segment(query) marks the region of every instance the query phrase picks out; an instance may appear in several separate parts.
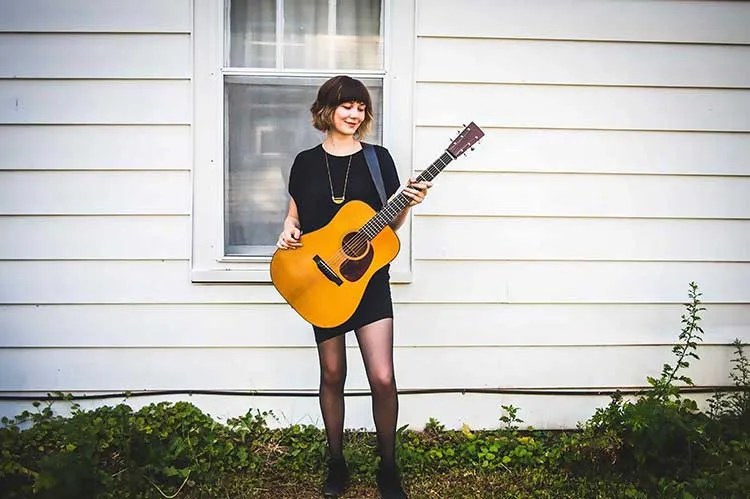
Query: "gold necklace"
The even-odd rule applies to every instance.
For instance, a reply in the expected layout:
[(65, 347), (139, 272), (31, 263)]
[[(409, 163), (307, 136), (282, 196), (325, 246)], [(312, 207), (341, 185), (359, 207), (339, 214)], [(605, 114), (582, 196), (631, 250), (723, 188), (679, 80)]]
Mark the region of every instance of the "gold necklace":
[(349, 156), (348, 164), (346, 172), (344, 185), (342, 195), (343, 196), (339, 197), (335, 196), (333, 188), (327, 152), (323, 148), (324, 154), (325, 162), (329, 180), (329, 184), (331, 195), (332, 201), (336, 204), (342, 204), (345, 200), (346, 192), (348, 181), (348, 177), (350, 169), (353, 154)]

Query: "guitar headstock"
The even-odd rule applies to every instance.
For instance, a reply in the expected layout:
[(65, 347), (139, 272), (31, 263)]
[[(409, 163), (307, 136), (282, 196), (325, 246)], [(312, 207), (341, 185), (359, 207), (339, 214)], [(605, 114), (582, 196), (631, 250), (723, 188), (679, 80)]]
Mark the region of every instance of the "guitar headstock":
[(472, 121), (468, 126), (465, 127), (453, 141), (447, 149), (448, 152), (455, 158), (466, 152), (470, 148), (486, 134)]

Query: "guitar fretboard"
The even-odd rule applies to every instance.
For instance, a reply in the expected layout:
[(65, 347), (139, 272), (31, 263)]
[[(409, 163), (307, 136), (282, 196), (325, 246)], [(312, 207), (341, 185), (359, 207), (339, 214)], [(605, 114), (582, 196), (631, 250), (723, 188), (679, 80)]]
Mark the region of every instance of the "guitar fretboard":
[[(407, 206), (411, 199), (402, 191), (395, 196), (374, 216), (358, 231), (370, 241), (396, 218)], [(442, 155), (426, 169), (416, 178), (417, 182), (434, 180), (433, 179), (455, 158), (447, 151)]]

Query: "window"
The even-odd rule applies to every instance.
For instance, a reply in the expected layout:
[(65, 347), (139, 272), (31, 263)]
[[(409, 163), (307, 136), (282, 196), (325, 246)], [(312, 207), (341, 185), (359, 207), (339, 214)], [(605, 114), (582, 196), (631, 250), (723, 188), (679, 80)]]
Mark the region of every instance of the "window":
[[(287, 186), (290, 166), (296, 153), (320, 142), (321, 134), (310, 126), (309, 107), (319, 86), (329, 77), (349, 71), (361, 72), (373, 95), (376, 116), (381, 116), (383, 67), (382, 18), (381, 0), (229, 0), (226, 7), (224, 86), (225, 143), (224, 174), (224, 253), (229, 256), (271, 256), (288, 204)], [(378, 129), (370, 140), (380, 143), (382, 131)]]
[[(414, 56), (410, 53), (396, 64), (388, 64), (389, 47), (399, 35), (407, 45), (413, 46), (413, 2), (380, 0), (226, 0), (223, 6), (214, 0), (195, 0), (194, 20), (195, 92), (195, 133), (193, 281), (268, 281), (268, 264), (288, 206), (288, 174), (295, 154), (320, 142), (323, 136), (311, 126), (309, 109), (318, 87), (331, 76), (346, 73), (364, 81), (372, 93), (376, 124), (369, 141), (386, 145), (397, 160), (402, 178), (411, 171), (411, 86)], [(397, 32), (387, 9), (398, 9), (399, 23), (411, 23), (408, 30)], [(399, 257), (407, 274), (410, 268), (410, 253)], [(395, 133), (401, 134), (395, 151), (388, 139)], [(399, 121), (390, 119), (398, 107)], [(405, 230), (399, 232), (403, 243)]]

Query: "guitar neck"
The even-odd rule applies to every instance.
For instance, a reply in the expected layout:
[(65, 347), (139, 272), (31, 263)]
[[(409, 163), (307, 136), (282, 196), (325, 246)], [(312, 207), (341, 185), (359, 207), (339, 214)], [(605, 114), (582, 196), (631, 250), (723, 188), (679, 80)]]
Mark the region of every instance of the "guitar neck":
[[(396, 195), (374, 216), (359, 230), (371, 240), (396, 218), (408, 205), (411, 200), (403, 190)], [(447, 150), (415, 179), (417, 182), (433, 180), (454, 158)]]

